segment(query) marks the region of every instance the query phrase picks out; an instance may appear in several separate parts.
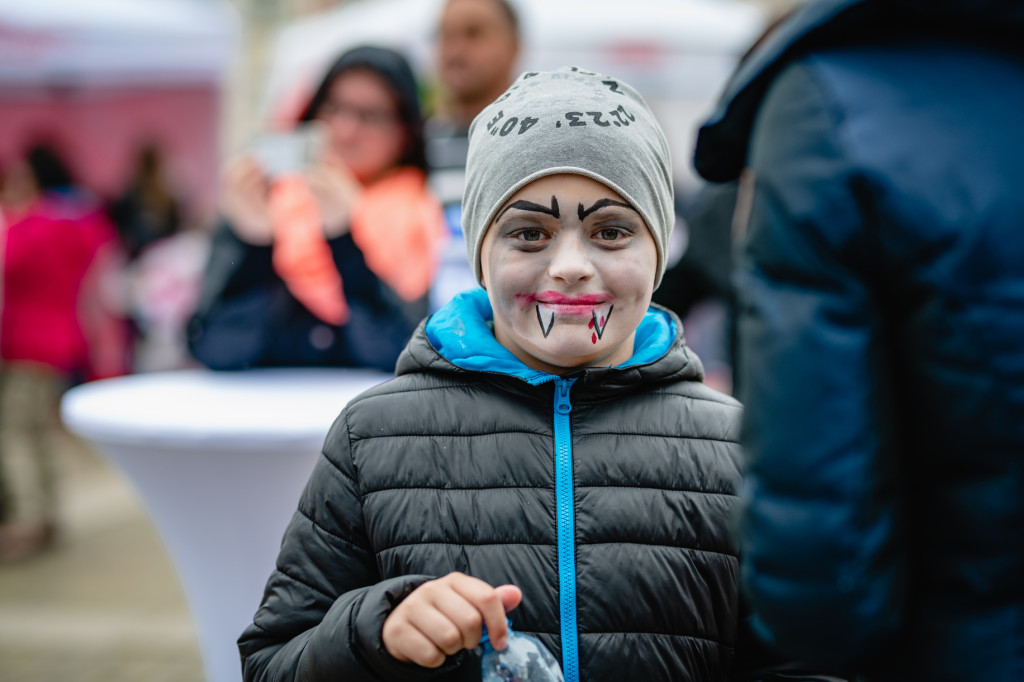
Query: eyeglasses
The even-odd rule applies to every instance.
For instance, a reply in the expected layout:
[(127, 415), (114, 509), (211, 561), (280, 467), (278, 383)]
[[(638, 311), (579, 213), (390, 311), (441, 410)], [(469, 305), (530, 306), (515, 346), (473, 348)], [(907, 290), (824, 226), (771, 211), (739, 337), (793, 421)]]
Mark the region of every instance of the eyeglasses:
[(397, 116), (393, 111), (386, 109), (378, 109), (362, 107), (348, 103), (330, 100), (326, 100), (319, 108), (316, 116), (329, 121), (335, 119), (347, 119), (368, 127), (385, 128), (394, 125), (397, 121)]

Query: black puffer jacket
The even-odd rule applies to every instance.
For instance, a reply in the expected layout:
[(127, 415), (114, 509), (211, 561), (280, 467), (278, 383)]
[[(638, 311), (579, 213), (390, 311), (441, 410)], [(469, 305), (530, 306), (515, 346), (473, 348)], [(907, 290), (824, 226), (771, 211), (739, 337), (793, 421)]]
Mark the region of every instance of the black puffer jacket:
[[(702, 385), (700, 362), (684, 347), (679, 321), (664, 310), (651, 310), (637, 333), (637, 351), (628, 369), (588, 369), (563, 378), (528, 369), (497, 343), (485, 324), (491, 311), (483, 290), (460, 296), (421, 327), (398, 362), (397, 377), (350, 402), (334, 426), (286, 536), (260, 611), (240, 639), (246, 680), (480, 680), (479, 661), (472, 652), (461, 652), (436, 671), (397, 662), (388, 656), (381, 641), (382, 623), (395, 604), (422, 582), (458, 570), (495, 584), (514, 583), (524, 590), (523, 604), (511, 614), (515, 628), (536, 635), (561, 659), (566, 636), (579, 640), (579, 680), (773, 680), (767, 657), (740, 641), (736, 548), (728, 530), (737, 482), (739, 403)], [(828, 679), (790, 675), (781, 679)]]

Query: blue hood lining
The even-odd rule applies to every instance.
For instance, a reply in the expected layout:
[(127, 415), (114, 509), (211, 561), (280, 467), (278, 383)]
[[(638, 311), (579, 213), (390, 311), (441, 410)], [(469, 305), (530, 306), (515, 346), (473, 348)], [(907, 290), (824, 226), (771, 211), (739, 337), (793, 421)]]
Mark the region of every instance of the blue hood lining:
[[(523, 380), (532, 385), (537, 385), (556, 379), (556, 375), (530, 368), (497, 341), (489, 324), (493, 318), (493, 312), (485, 290), (478, 288), (461, 293), (430, 317), (425, 329), (428, 340), (441, 355), (458, 367), (468, 370), (503, 373)], [(633, 356), (615, 369), (647, 364), (655, 361), (669, 350), (677, 335), (676, 325), (669, 314), (650, 307), (637, 328)]]

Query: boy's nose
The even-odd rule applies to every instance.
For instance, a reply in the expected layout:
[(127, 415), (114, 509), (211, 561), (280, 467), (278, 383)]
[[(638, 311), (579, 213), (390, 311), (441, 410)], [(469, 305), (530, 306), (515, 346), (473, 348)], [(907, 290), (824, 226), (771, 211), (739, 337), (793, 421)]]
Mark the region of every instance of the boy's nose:
[(585, 244), (582, 243), (582, 239), (572, 236), (556, 240), (549, 268), (549, 274), (552, 278), (572, 283), (592, 277), (594, 273), (594, 267), (587, 254)]

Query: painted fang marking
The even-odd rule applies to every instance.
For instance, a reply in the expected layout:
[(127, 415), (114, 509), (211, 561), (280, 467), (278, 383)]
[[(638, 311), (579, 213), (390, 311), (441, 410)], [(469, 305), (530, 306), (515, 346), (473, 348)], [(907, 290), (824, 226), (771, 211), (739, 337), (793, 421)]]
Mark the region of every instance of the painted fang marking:
[[(536, 305), (536, 310), (537, 318), (544, 338), (547, 338), (553, 326), (554, 318), (554, 311), (542, 312), (540, 305)], [(545, 324), (544, 315), (547, 314), (548, 316), (547, 324)]]
[(596, 311), (592, 312), (592, 318), (591, 323), (598, 339), (602, 338), (607, 325), (607, 322), (610, 318), (614, 306), (610, 306), (606, 316), (601, 316), (599, 319)]

